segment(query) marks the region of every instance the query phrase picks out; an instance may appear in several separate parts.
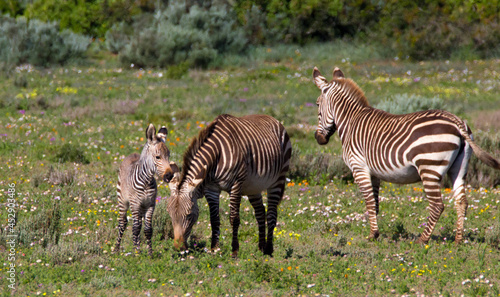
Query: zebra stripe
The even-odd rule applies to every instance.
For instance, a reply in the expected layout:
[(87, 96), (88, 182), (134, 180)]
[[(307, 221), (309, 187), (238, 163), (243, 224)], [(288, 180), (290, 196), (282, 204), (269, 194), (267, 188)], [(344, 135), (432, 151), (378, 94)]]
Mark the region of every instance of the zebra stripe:
[(119, 206), (119, 232), (115, 248), (115, 251), (119, 251), (122, 237), (128, 223), (127, 216), (127, 212), (130, 206), (133, 220), (133, 242), (136, 249), (139, 250), (140, 244), (140, 233), (143, 218), (145, 218), (144, 225), (144, 232), (147, 240), (148, 252), (152, 256), (152, 245), (151, 241), (152, 233), (152, 218), (155, 206), (157, 193), (157, 184), (154, 176), (155, 172), (161, 178), (169, 182), (174, 174), (169, 162), (169, 157), (170, 153), (164, 142), (167, 131), (166, 127), (162, 127), (157, 136), (155, 127), (150, 123), (146, 132), (147, 143), (145, 144), (141, 154), (134, 153), (125, 158), (120, 166), (117, 188), (117, 194)]
[(453, 196), (458, 217), (455, 242), (463, 241), (463, 226), (468, 204), (465, 194), (464, 180), (472, 151), (489, 166), (500, 170), (500, 163), (474, 143), (470, 129), (465, 122), (453, 114), (440, 110), (430, 110), (401, 115), (394, 115), (371, 107), (361, 89), (351, 80), (345, 78), (341, 70), (337, 68), (333, 72), (334, 79), (329, 83), (315, 67), (313, 73), (314, 82), (321, 91), (317, 101), (318, 109), (318, 127), (314, 137), (320, 145), (327, 144), (331, 135), (337, 130), (342, 143), (344, 161), (349, 166), (366, 202), (370, 225), (370, 240), (378, 237), (377, 215), (379, 210), (378, 194), (381, 180), (395, 183), (406, 184), (422, 181), (429, 204), (430, 214), (426, 228), (421, 235), (418, 241), (422, 243), (428, 242), (436, 223), (444, 209), (440, 189), (444, 174), (448, 174), (453, 184)]
[[(220, 115), (194, 138), (184, 156), (183, 172), (178, 179), (174, 178), (170, 185), (173, 190), (167, 208), (172, 220), (174, 231), (174, 244), (177, 248), (181, 247), (186, 248), (186, 242), (199, 215), (197, 200), (205, 195), (209, 206), (212, 231), (211, 248), (218, 248), (220, 231), (219, 198), (221, 191), (230, 193), (230, 222), (233, 228), (232, 239), (232, 253), (235, 258), (239, 250), (238, 233), (240, 222), (239, 211), (242, 195), (247, 195), (251, 204), (254, 208), (259, 232), (259, 249), (266, 254), (273, 255), (273, 233), (277, 220), (277, 209), (283, 195), (285, 183), (285, 175), (289, 169), (291, 153), (291, 143), (283, 126), (274, 118), (264, 115), (251, 115), (238, 118), (230, 115)], [(267, 189), (267, 215), (263, 202), (261, 192)], [(267, 241), (266, 238), (266, 219), (267, 221)]]

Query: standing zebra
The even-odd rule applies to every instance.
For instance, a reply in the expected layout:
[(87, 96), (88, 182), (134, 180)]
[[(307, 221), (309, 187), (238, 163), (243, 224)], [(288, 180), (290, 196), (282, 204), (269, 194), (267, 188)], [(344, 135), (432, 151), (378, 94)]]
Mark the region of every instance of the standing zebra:
[(157, 190), (157, 184), (153, 174), (157, 173), (159, 177), (168, 182), (172, 179), (174, 173), (169, 162), (169, 157), (170, 153), (164, 142), (164, 139), (168, 132), (166, 128), (162, 126), (157, 136), (155, 127), (150, 123), (146, 131), (146, 135), (147, 141), (141, 154), (135, 153), (130, 155), (124, 159), (120, 167), (117, 188), (117, 192), (120, 216), (119, 219), (119, 233), (115, 248), (115, 252), (119, 250), (122, 237), (127, 225), (127, 211), (130, 205), (133, 221), (133, 241), (136, 249), (139, 250), (140, 244), (140, 232), (142, 225), (142, 220), (145, 216), (145, 223), (144, 232), (147, 240), (148, 252), (152, 256), (152, 247), (151, 243), (152, 229), (152, 218), (156, 202)]
[(327, 144), (331, 135), (337, 130), (342, 143), (344, 161), (353, 173), (354, 178), (364, 196), (368, 213), (370, 225), (369, 240), (379, 237), (377, 218), (379, 207), (379, 188), (381, 180), (404, 184), (413, 183), (421, 180), (430, 206), (430, 214), (426, 228), (417, 242), (427, 243), (435, 225), (444, 209), (440, 189), (443, 176), (447, 173), (453, 184), (453, 196), (458, 217), (455, 242), (460, 243), (463, 238), (463, 226), (468, 204), (465, 194), (464, 181), (470, 156), (473, 151), (485, 164), (500, 170), (500, 163), (473, 142), (471, 131), (464, 121), (449, 112), (438, 110), (423, 111), (402, 115), (394, 115), (371, 107), (361, 89), (351, 79), (346, 79), (340, 69), (335, 68), (332, 81), (328, 82), (315, 66), (313, 73), (314, 83), (322, 91), (317, 100), (319, 122), (315, 137), (320, 145)]
[[(289, 137), (284, 128), (276, 119), (265, 115), (251, 115), (238, 118), (230, 115), (220, 115), (194, 138), (184, 155), (183, 170), (179, 182), (171, 186), (173, 195), (168, 201), (167, 209), (171, 217), (174, 230), (174, 244), (176, 248), (186, 248), (186, 243), (199, 214), (197, 201), (204, 194), (209, 205), (212, 231), (211, 249), (218, 247), (220, 233), (219, 196), (222, 189), (230, 194), (230, 222), (233, 228), (232, 245), (232, 256), (236, 257), (239, 249), (238, 230), (240, 222), (239, 211), (242, 195), (247, 195), (255, 211), (259, 233), (259, 249), (266, 254), (273, 255), (273, 233), (277, 220), (277, 209), (283, 195), (285, 183), (285, 175), (289, 169), (289, 162), (291, 155), (291, 145)], [(268, 227), (266, 240), (266, 213), (261, 192), (267, 189), (268, 200), (267, 223)]]

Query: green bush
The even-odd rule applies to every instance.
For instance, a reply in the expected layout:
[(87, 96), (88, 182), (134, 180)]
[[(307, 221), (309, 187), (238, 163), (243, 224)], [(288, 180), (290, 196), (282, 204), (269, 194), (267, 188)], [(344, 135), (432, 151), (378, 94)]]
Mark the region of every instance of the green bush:
[(23, 17), (16, 19), (11, 18), (7, 16), (0, 16), (0, 61), (8, 65), (17, 65), (25, 63), (42, 66), (47, 66), (51, 64), (64, 64), (71, 60), (82, 58), (90, 43), (90, 39), (82, 35), (76, 34), (66, 30), (60, 33), (58, 23), (44, 23), (37, 20), (33, 20), (29, 22)]
[(173, 238), (173, 229), (170, 216), (167, 210), (167, 197), (164, 197), (164, 199), (158, 202), (156, 205), (152, 221), (153, 235), (153, 239), (164, 240)]
[(56, 154), (55, 152), (54, 161), (57, 162), (62, 163), (69, 162), (73, 162), (85, 164), (91, 163), (89, 161), (82, 150), (78, 147), (77, 146), (72, 144), (67, 143), (62, 146), (58, 148)]
[(446, 106), (441, 98), (435, 97), (430, 98), (412, 94), (398, 94), (390, 97), (379, 102), (375, 107), (393, 114), (405, 114), (423, 110), (438, 109), (446, 109)]
[(27, 217), (19, 221), (16, 227), (18, 239), (21, 244), (28, 245), (34, 241), (37, 241), (41, 243), (43, 247), (47, 247), (47, 245), (58, 245), (61, 233), (61, 216), (60, 203), (57, 201), (50, 205), (46, 205), (35, 214)]
[(170, 4), (167, 10), (157, 16), (147, 27), (136, 29), (128, 46), (123, 49), (120, 55), (121, 61), (127, 65), (132, 64), (142, 67), (165, 67), (185, 62), (194, 67), (207, 67), (219, 55), (230, 53), (239, 53), (243, 51), (247, 42), (242, 30), (238, 28), (234, 16), (223, 6), (213, 6), (209, 9), (203, 9), (197, 5), (192, 5), (187, 13), (185, 4), (176, 2)]
[(335, 38), (348, 36), (353, 37), (358, 34), (364, 35), (376, 25), (379, 13), (383, 6), (381, 2), (367, 1), (338, 1), (314, 0), (298, 1), (288, 0), (284, 1), (276, 0), (266, 2), (251, 0), (236, 1), (234, 8), (251, 44), (280, 43), (295, 43), (304, 44), (313, 41), (330, 41)]
[(119, 23), (112, 26), (111, 29), (106, 32), (105, 37), (105, 44), (108, 50), (114, 54), (118, 54), (129, 42), (129, 35), (125, 33), (125, 29), (126, 23)]
[(402, 1), (392, 0), (386, 2), (381, 11), (380, 18), (378, 25), (373, 31), (375, 37), (394, 49), (399, 55), (421, 60), (449, 58), (456, 52), (467, 48), (470, 53), (465, 57), (474, 57), (478, 51), (483, 56), (488, 56), (497, 51), (500, 35), (497, 3), (489, 1), (458, 1), (454, 0), (440, 1)]
[(290, 169), (288, 175), (290, 179), (298, 181), (306, 179), (313, 184), (327, 183), (331, 180), (336, 179), (340, 179), (344, 181), (353, 181), (352, 173), (345, 163), (340, 155), (334, 155), (323, 153), (317, 154), (307, 154), (301, 153), (299, 149), (294, 148), (292, 152), (292, 159)]
[[(473, 154), (470, 160), (466, 179), (468, 184), (475, 188), (484, 187), (494, 187), (500, 185), (500, 171), (492, 168), (486, 165)], [(474, 141), (483, 149), (497, 159), (499, 159), (500, 153), (500, 137), (497, 135), (493, 135), (479, 131), (473, 131)]]
[(27, 5), (28, 1), (24, 0), (2, 0), (4, 1), (0, 1), (0, 14), (7, 14), (13, 17), (15, 17), (19, 15), (22, 15)]
[(92, 26), (98, 21), (99, 15), (99, 4), (95, 1), (76, 1), (41, 0), (35, 1), (26, 8), (25, 15), (29, 20), (37, 19), (41, 21), (48, 22), (58, 21), (62, 29), (69, 29), (75, 32), (87, 34), (93, 34)]
[(121, 0), (77, 0), (73, 1), (47, 0), (35, 0), (26, 6), (24, 14), (29, 20), (36, 19), (46, 22), (56, 21), (60, 23), (60, 28), (72, 30), (74, 32), (97, 37), (103, 37), (108, 30), (115, 24), (122, 22), (131, 23), (134, 16), (144, 12), (152, 11), (157, 3), (157, 0), (143, 0), (139, 1)]

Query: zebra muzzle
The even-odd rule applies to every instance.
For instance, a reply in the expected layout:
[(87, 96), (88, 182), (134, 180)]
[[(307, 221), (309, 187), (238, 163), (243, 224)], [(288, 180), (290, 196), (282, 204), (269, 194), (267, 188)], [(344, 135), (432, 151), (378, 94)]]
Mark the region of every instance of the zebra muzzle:
[(317, 132), (319, 131), (316, 131), (315, 134), (315, 138), (318, 143), (318, 144), (323, 145), (327, 144), (329, 140), (329, 138), (328, 138), (323, 134)]
[(180, 249), (185, 250), (186, 248), (185, 241), (184, 243), (184, 239), (182, 236), (178, 238), (174, 238), (174, 242), (173, 243), (175, 249), (180, 250)]
[(174, 175), (174, 174), (171, 170), (167, 170), (164, 174), (163, 176), (163, 180), (167, 183), (169, 183), (172, 179)]

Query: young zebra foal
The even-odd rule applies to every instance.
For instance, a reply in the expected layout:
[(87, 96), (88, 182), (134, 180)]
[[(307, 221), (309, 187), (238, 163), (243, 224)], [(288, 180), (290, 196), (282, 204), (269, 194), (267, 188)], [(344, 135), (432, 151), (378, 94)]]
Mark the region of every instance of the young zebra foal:
[(162, 126), (157, 136), (155, 128), (151, 123), (146, 130), (146, 135), (147, 141), (141, 154), (134, 153), (125, 158), (120, 167), (117, 188), (120, 215), (119, 220), (119, 233), (115, 248), (115, 252), (119, 251), (122, 237), (128, 223), (127, 216), (127, 211), (130, 205), (133, 221), (133, 244), (138, 251), (140, 247), (140, 232), (144, 216), (145, 220), (144, 232), (147, 240), (148, 252), (152, 256), (152, 247), (151, 243), (152, 229), (152, 218), (156, 202), (157, 190), (157, 185), (154, 175), (155, 173), (166, 182), (170, 182), (173, 176), (173, 171), (169, 162), (169, 157), (170, 153), (164, 142), (168, 132), (166, 128)]

